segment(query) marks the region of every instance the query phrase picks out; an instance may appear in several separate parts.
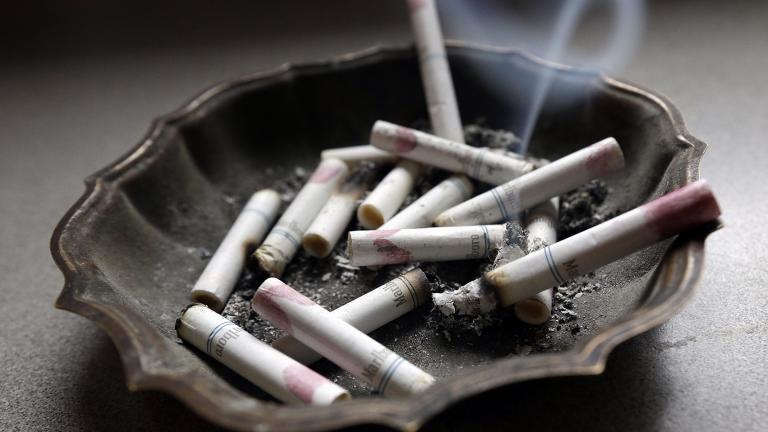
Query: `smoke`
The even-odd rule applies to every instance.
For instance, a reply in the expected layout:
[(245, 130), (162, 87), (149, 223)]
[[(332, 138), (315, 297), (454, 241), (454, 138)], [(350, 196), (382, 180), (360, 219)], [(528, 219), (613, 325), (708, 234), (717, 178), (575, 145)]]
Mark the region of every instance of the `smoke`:
[[(645, 6), (643, 0), (560, 0), (498, 1), (450, 0), (439, 3), (447, 32), (460, 38), (500, 46), (510, 46), (525, 49), (548, 61), (575, 65), (599, 72), (616, 72), (624, 65), (634, 52), (642, 37), (645, 24)], [(510, 101), (517, 106), (523, 102), (526, 108), (521, 118), (514, 122), (520, 128), (515, 132), (521, 137), (522, 145), (521, 152), (526, 152), (544, 102), (548, 97), (554, 74), (553, 70), (545, 69), (530, 81), (522, 84), (529, 88), (527, 101)], [(521, 84), (509, 82), (517, 78), (480, 69), (479, 73), (489, 86), (502, 94), (513, 94), (510, 86)], [(603, 41), (602, 46), (590, 53), (571, 49), (571, 44), (578, 35), (593, 45), (595, 39)], [(586, 20), (590, 21), (585, 34), (579, 34), (580, 26)]]

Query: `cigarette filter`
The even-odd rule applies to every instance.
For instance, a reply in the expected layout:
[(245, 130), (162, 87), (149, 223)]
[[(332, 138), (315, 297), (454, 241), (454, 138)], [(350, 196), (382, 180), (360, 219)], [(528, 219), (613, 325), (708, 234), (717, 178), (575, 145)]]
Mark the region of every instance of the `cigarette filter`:
[(399, 162), (382, 180), (366, 198), (357, 210), (357, 218), (364, 227), (370, 229), (376, 229), (394, 215), (410, 192), (422, 170), (421, 166), (411, 161), (404, 160)]
[(248, 248), (258, 246), (273, 223), (280, 208), (280, 197), (277, 192), (270, 189), (264, 189), (253, 194), (224, 238), (196, 283), (191, 293), (192, 301), (204, 303), (217, 312), (222, 310), (235, 286), (245, 264)]
[[(417, 268), (402, 275), (342, 306), (330, 312), (335, 316), (346, 322), (364, 333), (369, 333), (390, 322), (421, 305), (430, 297), (430, 285), (424, 272)], [(303, 364), (310, 364), (323, 357), (291, 336), (287, 335), (273, 342), (272, 346)]]
[(263, 317), (317, 352), (375, 388), (375, 392), (390, 396), (403, 396), (419, 393), (434, 384), (433, 377), (333, 314), (316, 304), (311, 300), (275, 278), (269, 278), (258, 289), (252, 300), (252, 308)]
[(321, 152), (321, 157), (323, 160), (328, 159), (338, 159), (343, 161), (349, 165), (357, 164), (362, 162), (387, 163), (393, 163), (399, 158), (397, 155), (378, 149), (370, 145), (362, 145), (358, 146), (354, 146), (326, 149)]
[(176, 330), (180, 338), (196, 347), (241, 375), (276, 398), (290, 404), (326, 405), (350, 398), (349, 392), (291, 358), (260, 341), (241, 328), (201, 304), (193, 304), (186, 308), (176, 323)]
[(514, 158), (492, 151), (488, 148), (478, 148), (456, 141), (452, 141), (412, 129), (403, 127), (383, 121), (377, 121), (372, 130), (370, 140), (375, 147), (397, 154), (402, 157), (428, 165), (463, 174), (481, 181), (495, 185), (501, 184), (534, 170), (534, 164), (522, 158)]
[(430, 227), (437, 216), (444, 211), (470, 198), (473, 192), (473, 185), (464, 175), (454, 175), (443, 181), (394, 216), (380, 227), (381, 230), (394, 229)]
[(588, 272), (681, 232), (717, 218), (720, 214), (719, 206), (707, 182), (700, 180), (605, 222), (486, 273), (483, 278), (492, 287), (501, 306), (511, 305), (550, 287), (562, 284), (568, 280)]
[(305, 251), (309, 254), (316, 257), (324, 257), (328, 256), (347, 227), (355, 211), (356, 204), (368, 187), (375, 173), (374, 166), (361, 166), (352, 173), (335, 193), (330, 197), (304, 235), (302, 243)]
[(299, 192), (273, 228), (261, 246), (253, 253), (252, 257), (259, 267), (271, 275), (281, 275), (301, 245), (302, 238), (306, 230), (347, 173), (347, 165), (339, 159), (326, 159), (321, 162), (308, 181)]
[(473, 225), (499, 222), (514, 219), (519, 212), (548, 199), (566, 192), (593, 179), (618, 171), (624, 167), (623, 152), (614, 138), (607, 138), (537, 169), (527, 174), (488, 191), (445, 211), (435, 219), (435, 223), (439, 226)]
[(357, 266), (396, 264), (417, 261), (427, 262), (476, 259), (485, 257), (503, 241), (505, 229), (504, 225), (487, 225), (483, 226), (474, 226), (363, 231), (351, 231), (348, 238), (347, 251), (351, 264)]
[[(529, 253), (555, 243), (557, 235), (558, 205), (558, 198), (552, 198), (530, 209), (526, 217), (526, 226), (528, 233), (526, 248)], [(516, 303), (514, 309), (517, 316), (521, 321), (534, 325), (540, 325), (547, 321), (551, 315), (553, 295), (553, 288), (551, 287), (529, 298)]]

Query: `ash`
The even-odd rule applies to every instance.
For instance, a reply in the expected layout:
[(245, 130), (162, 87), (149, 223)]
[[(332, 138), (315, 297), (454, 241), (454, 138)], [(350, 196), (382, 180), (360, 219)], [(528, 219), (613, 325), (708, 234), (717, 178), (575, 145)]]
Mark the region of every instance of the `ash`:
[[(499, 358), (562, 350), (571, 346), (590, 324), (576, 312), (578, 304), (601, 289), (600, 277), (588, 275), (558, 287), (555, 295), (551, 320), (540, 326), (530, 326), (516, 319), (512, 307), (475, 316), (446, 316), (429, 303), (371, 333), (372, 337), (439, 378), (453, 375), (463, 367), (471, 367)], [(508, 224), (505, 242), (494, 257), (484, 260), (386, 266), (376, 270), (351, 266), (346, 256), (346, 235), (336, 246), (328, 258), (320, 259), (312, 257), (300, 250), (289, 265), (281, 279), (328, 310), (333, 310), (417, 266), (421, 267), (430, 279), (433, 293), (456, 290), (495, 266), (524, 254), (527, 232), (517, 223)], [(560, 197), (561, 202), (559, 238), (564, 238), (613, 217), (602, 210), (602, 204), (609, 192), (604, 182), (596, 181)], [(221, 314), (264, 342), (269, 343), (284, 334), (250, 310), (250, 300), (265, 276), (246, 269)], [(486, 146), (507, 151), (519, 148), (519, 140), (511, 132), (486, 128), (484, 120), (465, 127), (466, 143), (475, 146)], [(370, 390), (355, 377), (324, 360), (312, 365), (314, 369), (359, 396), (369, 394)], [(289, 203), (306, 181), (310, 171), (302, 167), (297, 167), (271, 185), (281, 194), (283, 202)], [(406, 206), (448, 176), (444, 171), (433, 169), (424, 176), (406, 200)], [(354, 217), (347, 230), (362, 229)], [(411, 125), (418, 129), (427, 130), (426, 122)], [(388, 170), (379, 170), (380, 179)]]

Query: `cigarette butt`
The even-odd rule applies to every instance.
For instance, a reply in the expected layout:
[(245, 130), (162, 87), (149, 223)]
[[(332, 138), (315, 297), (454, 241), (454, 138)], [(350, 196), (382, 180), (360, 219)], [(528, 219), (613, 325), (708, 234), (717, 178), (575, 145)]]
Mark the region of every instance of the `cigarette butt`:
[(414, 162), (405, 160), (398, 163), (382, 180), (366, 198), (357, 210), (357, 218), (364, 227), (370, 229), (376, 229), (384, 223), (394, 215), (412, 189), (416, 180), (422, 171), (422, 167)]
[(258, 289), (252, 300), (252, 308), (260, 315), (298, 340), (368, 384), (374, 387), (376, 392), (389, 396), (404, 396), (419, 393), (434, 384), (433, 377), (333, 314), (319, 306), (311, 300), (275, 278), (269, 278)]
[[(526, 227), (528, 231), (526, 242), (526, 248), (529, 253), (555, 243), (557, 234), (558, 206), (558, 198), (553, 198), (532, 208), (526, 216)], [(540, 325), (547, 321), (551, 316), (553, 296), (553, 287), (538, 293), (534, 296), (516, 303), (514, 309), (517, 316), (521, 321), (533, 325)]]
[(235, 286), (245, 264), (248, 248), (258, 246), (273, 223), (280, 208), (280, 197), (278, 193), (270, 189), (264, 189), (253, 194), (224, 238), (196, 283), (190, 295), (192, 301), (204, 303), (217, 312), (222, 310)]
[(495, 185), (502, 184), (534, 170), (534, 164), (522, 158), (513, 158), (486, 148), (478, 148), (456, 141), (452, 141), (422, 132), (383, 121), (377, 121), (372, 129), (370, 141), (372, 145), (380, 149), (394, 153), (404, 158), (457, 173), (461, 173), (481, 181)]
[(370, 184), (375, 173), (375, 166), (361, 166), (348, 177), (338, 190), (330, 197), (304, 235), (302, 242), (305, 251), (309, 254), (316, 257), (325, 257), (329, 255), (349, 223), (354, 214), (356, 204)]
[(396, 155), (376, 148), (370, 145), (355, 146), (326, 149), (321, 152), (321, 159), (338, 159), (343, 161), (349, 165), (356, 165), (363, 162), (383, 163), (394, 163), (400, 158)]
[(476, 259), (485, 257), (502, 242), (505, 230), (504, 225), (488, 225), (484, 226), (473, 226), (362, 231), (351, 231), (348, 237), (347, 252), (351, 265), (362, 266), (398, 264), (417, 261), (427, 262)]
[(464, 142), (464, 136), (453, 84), (436, 7), (432, 0), (409, 0), (408, 3), (413, 31), (419, 58), (421, 75), (432, 126), (437, 135), (459, 142)]
[(271, 275), (278, 276), (282, 274), (286, 266), (290, 262), (300, 246), (305, 232), (326, 202), (342, 180), (346, 176), (348, 169), (345, 163), (337, 159), (327, 159), (322, 161), (285, 211), (262, 244), (252, 255), (252, 259), (256, 262), (261, 269)]
[(628, 212), (495, 269), (485, 274), (484, 279), (492, 287), (501, 306), (507, 306), (535, 295), (539, 292), (583, 274), (686, 230), (716, 219), (720, 214), (719, 206), (707, 182), (702, 180), (690, 184)]
[[(331, 313), (364, 333), (369, 333), (390, 322), (423, 304), (430, 297), (430, 283), (422, 270), (417, 268), (402, 275), (342, 306)], [(286, 335), (273, 342), (272, 346), (303, 364), (310, 364), (322, 358), (322, 356), (293, 337)]]
[(546, 165), (509, 182), (503, 184), (445, 211), (436, 218), (435, 225), (442, 226), (473, 225), (493, 223), (514, 219), (518, 213), (550, 198), (566, 192), (592, 179), (620, 171), (624, 166), (623, 154), (619, 145), (614, 138), (607, 138)]
[(394, 216), (380, 227), (380, 230), (429, 227), (440, 213), (470, 198), (473, 192), (473, 185), (464, 175), (453, 175), (440, 183)]
[(184, 309), (181, 316), (176, 323), (176, 330), (179, 337), (222, 363), (279, 400), (291, 404), (328, 405), (337, 401), (349, 399), (350, 395), (346, 390), (289, 357), (257, 339), (244, 330), (203, 305), (193, 304)]

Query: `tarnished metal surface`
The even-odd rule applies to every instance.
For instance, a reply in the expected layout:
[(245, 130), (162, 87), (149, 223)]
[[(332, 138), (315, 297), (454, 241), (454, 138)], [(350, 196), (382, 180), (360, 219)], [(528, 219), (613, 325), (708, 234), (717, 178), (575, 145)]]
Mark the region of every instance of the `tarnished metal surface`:
[[(379, 118), (406, 124), (426, 116), (415, 55), (409, 47), (381, 47), (324, 62), (284, 66), (273, 72), (235, 79), (209, 89), (177, 111), (157, 119), (144, 140), (122, 158), (87, 179), (87, 191), (58, 224), (51, 243), (53, 255), (67, 281), (56, 305), (94, 320), (111, 336), (123, 359), (129, 388), (170, 392), (207, 419), (240, 430), (319, 430), (364, 423), (377, 423), (404, 430), (413, 430), (457, 400), (514, 382), (550, 376), (600, 373), (613, 346), (667, 320), (691, 297), (702, 270), (704, 238), (714, 225), (626, 258), (608, 267), (611, 282), (596, 301), (578, 312), (590, 323), (577, 341), (561, 341), (562, 352), (499, 359), (496, 354), (474, 367), (452, 370), (451, 362), (461, 366), (467, 357), (454, 356), (445, 348), (449, 360), (441, 366), (443, 379), (430, 391), (408, 400), (360, 399), (330, 407), (288, 407), (261, 400), (239, 380), (176, 340), (172, 325), (204, 263), (197, 254), (199, 245), (215, 245), (236, 214), (227, 196), (239, 200), (296, 164), (307, 164), (318, 156), (320, 148), (365, 141), (372, 122)], [(565, 100), (547, 103), (532, 146), (538, 156), (554, 158), (610, 134), (618, 139), (627, 155), (627, 172), (607, 179), (613, 191), (607, 205), (625, 210), (698, 178), (698, 167), (705, 145), (689, 135), (677, 110), (665, 98), (627, 83), (578, 70), (554, 67), (516, 52), (454, 43), (448, 48), (463, 118), (486, 117), (493, 127), (515, 129), (514, 119), (526, 108), (513, 102), (524, 99), (524, 93), (496, 94), (479, 81), (478, 65), (504, 74), (511, 79), (555, 68), (553, 94), (569, 94)]]

